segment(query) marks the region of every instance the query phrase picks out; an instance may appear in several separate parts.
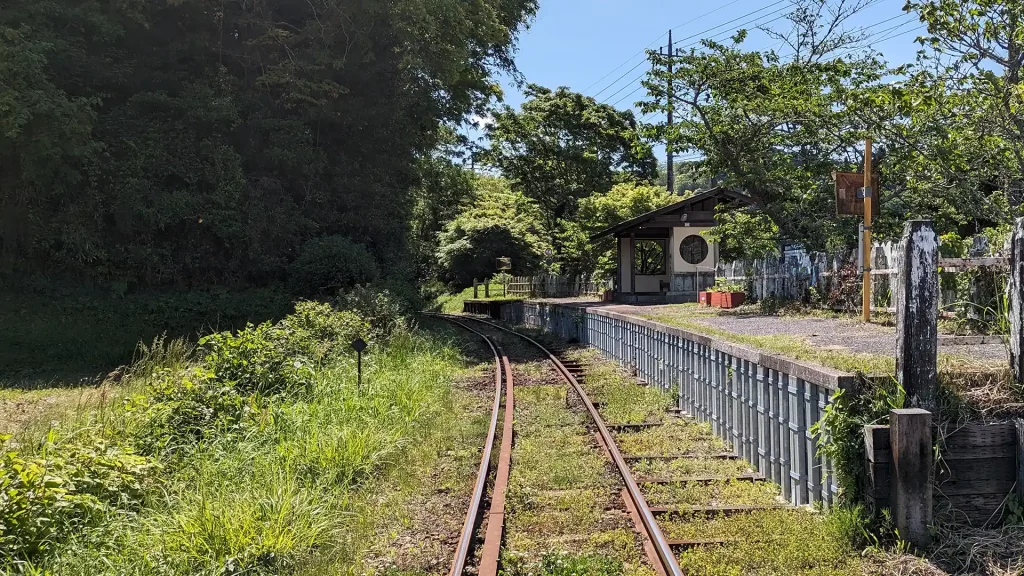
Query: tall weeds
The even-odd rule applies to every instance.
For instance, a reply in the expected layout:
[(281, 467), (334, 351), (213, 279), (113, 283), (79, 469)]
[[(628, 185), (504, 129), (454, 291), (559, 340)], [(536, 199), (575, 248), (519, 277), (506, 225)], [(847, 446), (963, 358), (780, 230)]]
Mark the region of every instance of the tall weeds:
[[(358, 555), (361, 503), (395, 470), (411, 448), (443, 423), (451, 402), (451, 378), (461, 359), (448, 345), (401, 329), (389, 320), (387, 340), (356, 316), (309, 302), (277, 325), (252, 326), (236, 334), (221, 334), (205, 339), (197, 351), (178, 341), (158, 339), (151, 346), (140, 346), (135, 363), (123, 372), (120, 385), (131, 391), (122, 404), (101, 417), (87, 412), (54, 430), (45, 455), (40, 455), (40, 468), (57, 473), (72, 454), (94, 444), (116, 445), (134, 467), (131, 501), (108, 495), (88, 514), (72, 518), (55, 511), (55, 529), (44, 535), (46, 546), (16, 547), (12, 525), (0, 511), (0, 568), (4, 573), (89, 575), (114, 574), (317, 574), (324, 566), (348, 567)], [(357, 389), (354, 357), (346, 350), (349, 339), (364, 331), (373, 344), (364, 364), (364, 386)], [(2, 469), (0, 480), (17, 476), (13, 469)], [(34, 495), (21, 492), (12, 496), (29, 502)], [(89, 477), (76, 479), (78, 486), (87, 486)]]

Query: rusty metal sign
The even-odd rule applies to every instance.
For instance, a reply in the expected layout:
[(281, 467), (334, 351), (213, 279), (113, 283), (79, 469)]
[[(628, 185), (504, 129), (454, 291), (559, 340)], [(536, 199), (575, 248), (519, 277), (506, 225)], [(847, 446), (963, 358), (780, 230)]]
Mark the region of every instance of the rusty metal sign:
[[(854, 173), (834, 172), (833, 177), (835, 184), (835, 192), (837, 215), (864, 216), (864, 204), (863, 195), (858, 193), (864, 186), (864, 173)], [(880, 216), (881, 195), (879, 185), (879, 176), (876, 172), (872, 177), (872, 210), (873, 216)]]
[(505, 257), (497, 258), (497, 269), (500, 271), (509, 271), (512, 269), (512, 265), (511, 258)]

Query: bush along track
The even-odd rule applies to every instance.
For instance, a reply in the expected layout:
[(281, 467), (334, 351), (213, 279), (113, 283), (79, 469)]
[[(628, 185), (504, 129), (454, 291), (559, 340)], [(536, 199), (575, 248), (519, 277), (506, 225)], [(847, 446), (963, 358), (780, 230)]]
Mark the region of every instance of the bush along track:
[(649, 576), (655, 573), (644, 556), (642, 544), (620, 498), (621, 480), (600, 448), (590, 429), (590, 419), (564, 380), (540, 351), (520, 339), (481, 325), (475, 327), (496, 338), (510, 359), (516, 387), (515, 416), (515, 439), (505, 513), (505, 541), (501, 561), (503, 573), (510, 576), (587, 574), (596, 576), (625, 574)]
[[(304, 302), (284, 320), (206, 337), (195, 350), (180, 355), (181, 343), (152, 346), (141, 361), (123, 371), (117, 393), (107, 403), (80, 411), (42, 435), (3, 436), (4, 454), (0, 462), (0, 573), (80, 575), (117, 574), (304, 574), (385, 572), (445, 574), (461, 521), (459, 510), (469, 494), (486, 425), (487, 367), (469, 369), (451, 330), (412, 331), (377, 297), (370, 312), (338, 311), (325, 304)], [(362, 391), (356, 388), (355, 361), (347, 345), (357, 335), (370, 340)]]

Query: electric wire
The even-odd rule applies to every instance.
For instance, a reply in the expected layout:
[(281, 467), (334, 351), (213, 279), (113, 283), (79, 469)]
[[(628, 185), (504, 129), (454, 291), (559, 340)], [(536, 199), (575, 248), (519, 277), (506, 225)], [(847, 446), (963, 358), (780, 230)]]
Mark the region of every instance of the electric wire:
[[(638, 52), (630, 57), (581, 91), (581, 93), (585, 93), (599, 84), (614, 73), (632, 61), (638, 56), (644, 55), (648, 49), (668, 35), (667, 31), (661, 35)], [(728, 7), (741, 1), (742, 0), (732, 0), (732, 1), (700, 15), (684, 23), (672, 28), (674, 30), (681, 28)], [(635, 70), (642, 62), (631, 70)], [(646, 57), (642, 60), (646, 61)]]
[[(742, 19), (749, 17), (749, 16), (784, 3), (788, 4), (789, 0), (780, 0), (726, 22), (679, 40), (682, 42), (701, 36), (722, 27)], [(616, 79), (596, 93), (592, 97), (596, 98), (606, 91), (614, 86), (621, 80), (648, 61), (645, 58), (621, 75)], [(760, 17), (769, 16), (787, 8), (784, 6), (782, 9)]]

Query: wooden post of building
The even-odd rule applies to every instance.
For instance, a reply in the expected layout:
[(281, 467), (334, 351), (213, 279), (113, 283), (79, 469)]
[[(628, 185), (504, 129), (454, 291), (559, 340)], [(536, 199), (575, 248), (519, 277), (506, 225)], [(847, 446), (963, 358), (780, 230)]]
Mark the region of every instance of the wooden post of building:
[(931, 539), (929, 528), (932, 523), (933, 500), (932, 495), (932, 485), (934, 478), (934, 457), (932, 437), (932, 414), (926, 410), (914, 408), (890, 410), (890, 439), (892, 451), (891, 487), (890, 500), (893, 519), (901, 538), (918, 547), (927, 547)]
[(1009, 322), (1009, 344), (1011, 369), (1015, 378), (1018, 383), (1024, 383), (1024, 218), (1018, 218), (1013, 229), (1009, 244), (1010, 271), (1007, 289)]
[(935, 407), (937, 380), (938, 313), (939, 297), (938, 256), (938, 240), (930, 220), (913, 220), (906, 223), (898, 251), (899, 267), (896, 319), (897, 336), (896, 349), (897, 380), (906, 392), (910, 407), (931, 409)]
[(629, 245), (630, 247), (629, 261), (627, 264), (630, 270), (631, 285), (630, 292), (634, 297), (635, 302), (636, 287), (635, 285), (636, 279), (635, 268), (636, 256), (635, 252), (636, 248), (636, 241), (635, 232), (631, 232)]
[(478, 281), (474, 277), (473, 282), (473, 298), (476, 299), (478, 298)]

